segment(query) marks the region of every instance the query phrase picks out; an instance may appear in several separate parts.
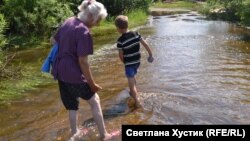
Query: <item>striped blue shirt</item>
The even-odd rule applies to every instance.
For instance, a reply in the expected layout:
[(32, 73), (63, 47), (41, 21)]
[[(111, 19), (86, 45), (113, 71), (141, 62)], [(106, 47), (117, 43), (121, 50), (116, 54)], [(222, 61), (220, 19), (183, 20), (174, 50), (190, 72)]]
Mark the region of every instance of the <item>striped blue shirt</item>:
[(140, 45), (141, 35), (137, 32), (129, 31), (129, 32), (122, 34), (120, 38), (117, 41), (117, 46), (118, 50), (122, 50), (123, 51), (123, 55), (124, 65), (127, 66), (138, 64), (140, 63), (140, 57), (141, 59), (140, 50)]

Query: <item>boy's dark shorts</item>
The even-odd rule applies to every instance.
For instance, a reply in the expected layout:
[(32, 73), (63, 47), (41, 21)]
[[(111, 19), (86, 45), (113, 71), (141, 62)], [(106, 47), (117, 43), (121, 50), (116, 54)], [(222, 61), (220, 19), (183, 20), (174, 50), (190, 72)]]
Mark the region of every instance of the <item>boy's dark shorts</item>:
[(95, 93), (91, 91), (91, 89), (87, 83), (82, 83), (76, 84), (64, 82), (59, 80), (58, 82), (59, 86), (60, 93), (61, 99), (64, 105), (67, 110), (78, 110), (79, 102), (78, 98), (81, 98), (85, 100), (89, 100)]
[(126, 77), (130, 78), (134, 77), (137, 73), (138, 67), (139, 69), (140, 64), (134, 64), (136, 65), (125, 66), (125, 71)]

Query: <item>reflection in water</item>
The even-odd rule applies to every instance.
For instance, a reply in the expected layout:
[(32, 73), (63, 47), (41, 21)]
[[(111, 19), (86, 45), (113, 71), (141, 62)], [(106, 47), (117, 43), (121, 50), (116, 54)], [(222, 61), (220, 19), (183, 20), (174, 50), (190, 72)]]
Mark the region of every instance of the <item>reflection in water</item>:
[[(124, 74), (123, 66), (119, 61), (115, 45), (107, 44), (101, 49), (96, 52), (91, 61), (92, 67), (96, 81), (104, 88), (99, 92), (108, 130), (120, 129), (122, 124), (250, 124), (250, 60), (249, 56), (250, 52), (249, 31), (228, 23), (219, 21), (205, 21), (203, 16), (192, 13), (190, 14), (180, 14), (172, 16), (158, 16), (150, 19), (150, 27), (146, 27), (140, 30), (141, 34), (145, 36), (152, 48), (155, 59), (154, 63), (150, 64), (146, 62), (146, 53), (143, 48), (142, 63), (137, 78), (138, 87), (144, 110), (133, 110), (126, 102), (116, 101), (127, 86), (127, 81)], [(16, 140), (21, 141), (34, 140), (38, 141), (65, 140), (69, 137), (67, 114), (62, 105), (59, 98), (58, 89), (56, 84), (51, 84), (48, 86), (42, 87), (36, 91), (31, 91), (27, 97), (12, 102), (7, 105), (0, 107), (0, 141), (12, 141)], [(96, 140), (98, 133), (92, 118), (89, 107), (86, 102), (82, 101), (79, 118), (83, 126), (91, 128), (91, 131), (84, 138), (87, 140)], [(151, 35), (144, 35), (152, 32), (152, 29), (156, 32)]]

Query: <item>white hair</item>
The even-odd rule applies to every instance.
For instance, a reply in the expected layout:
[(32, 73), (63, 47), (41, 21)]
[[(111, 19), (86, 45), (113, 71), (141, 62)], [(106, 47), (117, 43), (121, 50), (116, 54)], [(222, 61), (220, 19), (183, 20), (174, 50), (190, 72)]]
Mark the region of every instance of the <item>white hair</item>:
[(105, 19), (106, 18), (108, 14), (107, 15), (107, 11), (106, 9), (102, 3), (98, 2), (95, 0), (85, 0), (81, 3), (82, 4), (78, 6), (78, 8), (80, 12), (78, 14), (78, 18), (84, 21), (87, 21), (88, 19), (88, 15), (91, 14), (93, 18), (94, 21), (92, 22), (95, 22), (99, 20), (101, 17), (101, 19)]

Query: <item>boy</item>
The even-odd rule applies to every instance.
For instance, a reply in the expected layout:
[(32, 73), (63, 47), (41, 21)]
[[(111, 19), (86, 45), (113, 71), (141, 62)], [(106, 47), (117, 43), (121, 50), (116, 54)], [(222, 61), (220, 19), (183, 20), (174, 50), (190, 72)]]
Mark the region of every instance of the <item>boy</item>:
[(122, 34), (117, 41), (117, 47), (119, 51), (119, 56), (120, 60), (124, 63), (126, 76), (128, 78), (128, 82), (130, 90), (130, 94), (133, 99), (134, 99), (135, 103), (135, 107), (137, 108), (141, 107), (140, 103), (137, 97), (138, 93), (136, 87), (136, 83), (135, 76), (140, 65), (140, 57), (141, 59), (140, 50), (140, 43), (144, 46), (147, 51), (149, 55), (148, 60), (149, 63), (153, 62), (152, 52), (151, 51), (148, 45), (138, 32), (130, 31), (128, 29), (128, 17), (123, 15), (120, 15), (116, 17), (115, 21), (115, 25), (119, 33)]

